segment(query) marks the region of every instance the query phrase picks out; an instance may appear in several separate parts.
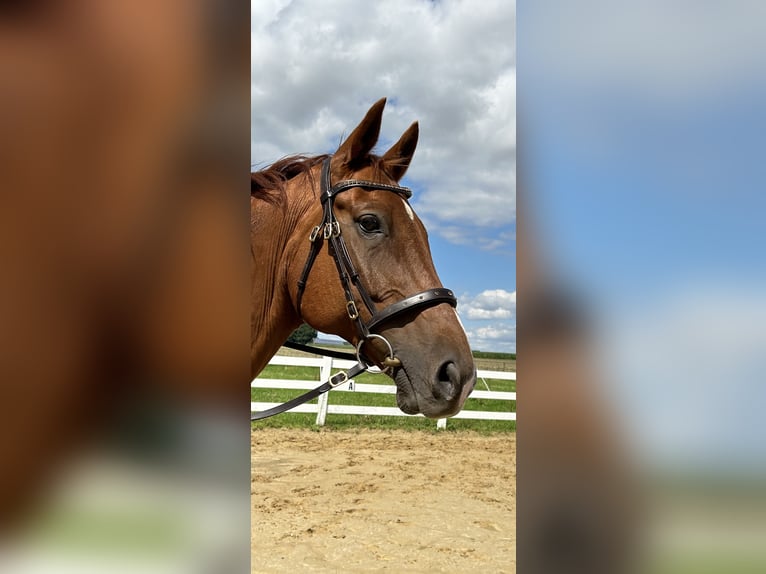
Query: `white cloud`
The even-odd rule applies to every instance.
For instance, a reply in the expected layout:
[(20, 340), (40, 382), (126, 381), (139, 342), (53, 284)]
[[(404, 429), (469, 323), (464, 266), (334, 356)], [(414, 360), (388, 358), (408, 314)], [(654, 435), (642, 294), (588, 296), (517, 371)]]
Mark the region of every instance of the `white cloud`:
[[(291, 153), (320, 153), (332, 151), (364, 115), (370, 104), (383, 96), (389, 96), (382, 129), (380, 148), (393, 143), (412, 121), (420, 121), (421, 139), (408, 175), (408, 183), (418, 190), (412, 202), (420, 216), (436, 223), (435, 232), (442, 228), (473, 226), (471, 233), (462, 235), (490, 250), (509, 245), (499, 238), (515, 220), (515, 151), (516, 141), (515, 2), (496, 0), (478, 3), (463, 0), (423, 1), (401, 0), (361, 3), (350, 0), (330, 0), (318, 3), (305, 0), (258, 2), (252, 4), (251, 35), (252, 88), (251, 93), (251, 162), (260, 167)], [(459, 234), (444, 233), (445, 238), (454, 242)], [(475, 233), (484, 226), (493, 230), (488, 234)]]
[(478, 320), (485, 319), (510, 319), (515, 318), (516, 312), (516, 292), (509, 292), (503, 289), (496, 289), (492, 290), (486, 290), (475, 297), (471, 298), (469, 297), (461, 298), (460, 305), (460, 313), (468, 319)]
[(458, 311), (465, 325), (470, 344), (474, 350), (510, 352), (516, 352), (516, 291), (512, 292), (502, 289), (490, 289), (473, 296), (469, 294), (465, 294), (459, 297)]
[(467, 333), (472, 350), (516, 353), (516, 327), (505, 323), (497, 323), (474, 328), (467, 328)]
[(488, 326), (479, 328), (475, 331), (475, 336), (480, 339), (487, 339), (496, 340), (516, 337), (515, 336), (515, 330), (507, 327)]

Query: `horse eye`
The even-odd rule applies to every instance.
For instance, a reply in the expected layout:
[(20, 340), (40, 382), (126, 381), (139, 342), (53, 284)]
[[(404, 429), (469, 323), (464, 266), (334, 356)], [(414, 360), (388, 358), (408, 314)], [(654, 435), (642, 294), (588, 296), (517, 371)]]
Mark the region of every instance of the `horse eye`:
[(377, 217), (373, 215), (362, 215), (358, 220), (358, 224), (363, 231), (370, 233), (380, 231), (380, 223)]

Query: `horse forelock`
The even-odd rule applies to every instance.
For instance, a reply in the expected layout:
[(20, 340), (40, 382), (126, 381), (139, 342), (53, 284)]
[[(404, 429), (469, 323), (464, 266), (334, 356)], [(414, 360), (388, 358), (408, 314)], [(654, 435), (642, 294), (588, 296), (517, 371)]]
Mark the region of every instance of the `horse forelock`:
[(313, 168), (324, 160), (328, 155), (309, 156), (299, 155), (284, 157), (265, 169), (255, 172), (251, 172), (251, 196), (272, 203), (279, 203), (284, 195), (287, 182), (303, 173), (310, 177)]
[[(287, 182), (303, 173), (312, 179), (312, 188), (314, 187), (312, 170), (330, 156), (326, 154), (314, 156), (308, 156), (300, 154), (284, 157), (265, 169), (251, 173), (251, 196), (270, 203), (279, 203), (284, 195)], [(372, 154), (368, 154), (353, 167), (354, 171), (367, 167), (373, 167), (375, 179), (382, 179), (382, 175), (391, 178), (382, 157)], [(350, 172), (343, 177), (346, 178), (350, 177), (354, 174)]]

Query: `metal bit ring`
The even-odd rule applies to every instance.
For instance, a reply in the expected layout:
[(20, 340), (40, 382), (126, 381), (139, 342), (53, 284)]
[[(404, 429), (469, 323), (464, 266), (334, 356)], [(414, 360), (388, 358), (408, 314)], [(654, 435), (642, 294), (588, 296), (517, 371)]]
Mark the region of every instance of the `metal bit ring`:
[[(371, 333), (359, 341), (356, 348), (356, 353), (357, 361), (366, 367), (367, 371), (373, 374), (378, 374), (387, 373), (394, 367), (401, 366), (401, 361), (393, 355), (394, 353), (391, 345), (386, 338), (381, 335)], [(388, 350), (387, 357), (382, 361), (385, 366), (383, 370), (374, 365), (365, 361), (361, 353), (362, 348), (365, 342), (373, 338), (381, 340), (386, 346)]]

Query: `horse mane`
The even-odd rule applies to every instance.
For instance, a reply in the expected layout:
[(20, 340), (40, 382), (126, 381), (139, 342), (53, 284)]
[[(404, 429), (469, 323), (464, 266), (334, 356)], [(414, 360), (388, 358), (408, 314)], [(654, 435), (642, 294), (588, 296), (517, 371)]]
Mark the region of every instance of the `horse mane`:
[[(312, 156), (308, 156), (299, 154), (282, 158), (267, 168), (256, 172), (251, 172), (251, 197), (275, 204), (280, 202), (287, 182), (298, 175), (305, 174), (312, 179), (311, 171), (315, 166), (321, 163), (331, 155), (327, 154)], [(382, 157), (369, 153), (364, 159), (364, 163), (372, 166), (377, 170), (384, 171)]]
[(255, 172), (251, 172), (251, 196), (272, 203), (278, 203), (282, 196), (287, 181), (301, 174), (306, 174), (310, 176), (312, 168), (324, 161), (329, 155), (306, 156), (301, 154), (284, 157), (265, 169)]

